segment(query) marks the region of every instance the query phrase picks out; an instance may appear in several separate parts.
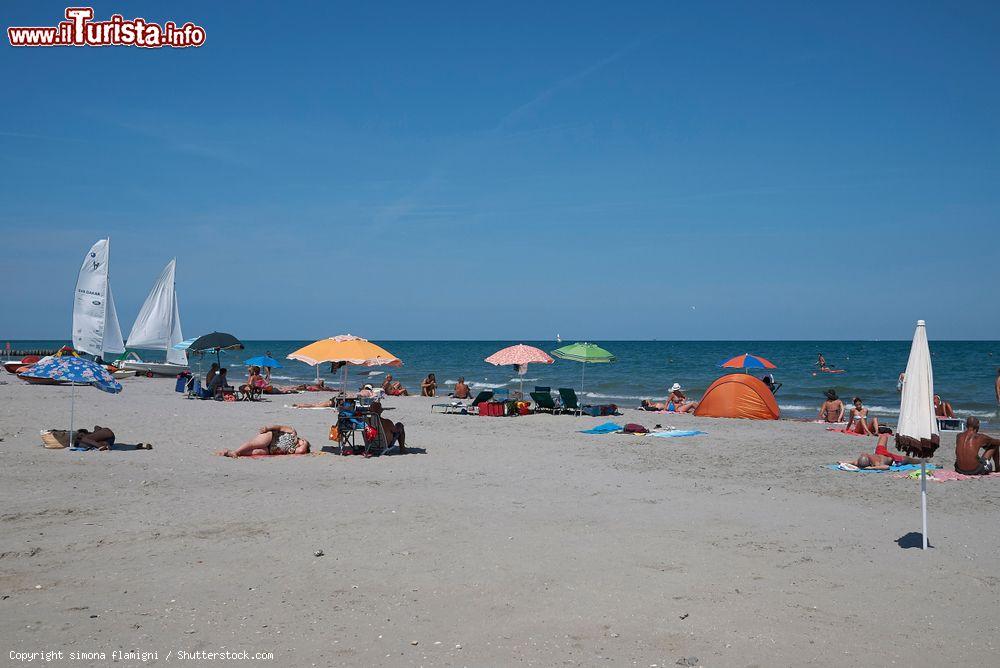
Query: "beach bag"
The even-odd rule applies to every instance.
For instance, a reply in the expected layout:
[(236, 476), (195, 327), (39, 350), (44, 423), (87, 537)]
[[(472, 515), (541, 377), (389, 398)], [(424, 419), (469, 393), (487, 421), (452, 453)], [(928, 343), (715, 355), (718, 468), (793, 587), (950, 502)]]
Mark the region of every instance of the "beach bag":
[(339, 441), (340, 435), (338, 425), (335, 424), (330, 427), (328, 440), (335, 442)]
[(635, 423), (627, 423), (623, 428), (624, 433), (639, 434), (644, 434), (649, 433), (649, 430), (643, 426)]
[(363, 430), (363, 436), (366, 443), (369, 443), (373, 441), (378, 437), (378, 433), (377, 429), (370, 425), (366, 425)]

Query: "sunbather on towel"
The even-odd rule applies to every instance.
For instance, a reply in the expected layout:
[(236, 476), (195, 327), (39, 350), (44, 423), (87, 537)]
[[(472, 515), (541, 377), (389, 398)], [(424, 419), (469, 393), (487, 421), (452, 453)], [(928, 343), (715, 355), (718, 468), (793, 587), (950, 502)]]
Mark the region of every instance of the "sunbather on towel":
[(831, 389), (826, 391), (827, 400), (823, 404), (819, 413), (819, 418), (828, 423), (838, 423), (843, 421), (845, 408), (842, 400), (839, 399), (835, 390)]
[(309, 441), (298, 436), (296, 430), (292, 427), (280, 425), (261, 426), (257, 435), (235, 450), (226, 450), (216, 453), (225, 456), (235, 458), (249, 456), (298, 454), (309, 453), (310, 447)]
[(966, 421), (966, 430), (956, 436), (956, 459), (954, 467), (956, 472), (965, 475), (983, 475), (1000, 471), (1000, 440), (979, 432), (980, 422), (976, 416), (969, 416)]
[(861, 469), (887, 470), (895, 463), (892, 458), (878, 454), (871, 454), (863, 453), (855, 460), (849, 463)]
[(292, 408), (335, 408), (337, 407), (335, 395), (329, 399), (324, 401), (312, 403), (293, 403)]
[(74, 445), (78, 447), (85, 447), (105, 451), (111, 449), (115, 442), (115, 433), (109, 428), (95, 425), (94, 429), (91, 431), (84, 429), (77, 430), (74, 439)]
[(853, 397), (853, 407), (850, 411), (849, 421), (844, 431), (853, 431), (858, 434), (865, 435), (877, 435), (879, 426), (877, 418), (868, 419), (869, 410), (863, 406), (863, 403), (860, 397)]

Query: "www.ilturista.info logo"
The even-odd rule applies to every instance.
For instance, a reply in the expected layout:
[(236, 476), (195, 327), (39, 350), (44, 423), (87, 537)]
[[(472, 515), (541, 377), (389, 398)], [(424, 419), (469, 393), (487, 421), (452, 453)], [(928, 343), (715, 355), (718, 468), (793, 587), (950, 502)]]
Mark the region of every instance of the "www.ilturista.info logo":
[(9, 27), (7, 31), (10, 44), (16, 47), (91, 46), (133, 46), (145, 48), (160, 48), (164, 47), (181, 48), (202, 46), (207, 38), (205, 28), (188, 22), (179, 27), (173, 20), (160, 25), (138, 17), (127, 21), (121, 14), (113, 14), (108, 21), (93, 21), (94, 11), (92, 7), (70, 7), (65, 10), (65, 20), (53, 27)]

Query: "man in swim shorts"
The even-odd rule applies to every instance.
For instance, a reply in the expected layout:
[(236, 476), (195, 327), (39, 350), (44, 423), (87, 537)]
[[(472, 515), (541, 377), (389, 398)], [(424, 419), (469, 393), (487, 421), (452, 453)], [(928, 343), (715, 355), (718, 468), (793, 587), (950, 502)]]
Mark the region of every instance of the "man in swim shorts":
[(966, 430), (956, 436), (956, 459), (954, 467), (956, 472), (965, 475), (983, 475), (1000, 471), (1000, 440), (984, 434), (979, 434), (980, 420), (974, 416), (969, 416), (966, 421)]

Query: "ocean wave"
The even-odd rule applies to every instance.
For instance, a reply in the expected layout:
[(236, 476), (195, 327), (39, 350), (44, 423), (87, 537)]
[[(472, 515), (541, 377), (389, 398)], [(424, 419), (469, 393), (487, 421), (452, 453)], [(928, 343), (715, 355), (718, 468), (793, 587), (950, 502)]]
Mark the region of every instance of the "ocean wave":
[(590, 392), (584, 392), (583, 396), (590, 398), (601, 399), (614, 399), (635, 400), (639, 401), (650, 398), (646, 396), (620, 395), (612, 395)]
[(536, 382), (542, 379), (538, 378), (526, 378), (514, 377), (509, 380), (508, 383), (531, 382)]
[[(472, 387), (490, 389), (496, 389), (506, 387), (507, 383), (492, 383), (477, 381), (466, 381), (469, 386)], [(457, 380), (452, 380), (448, 379), (441, 384), (445, 385), (449, 385), (453, 386), (457, 384)]]

